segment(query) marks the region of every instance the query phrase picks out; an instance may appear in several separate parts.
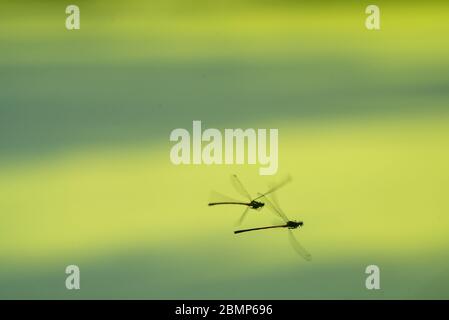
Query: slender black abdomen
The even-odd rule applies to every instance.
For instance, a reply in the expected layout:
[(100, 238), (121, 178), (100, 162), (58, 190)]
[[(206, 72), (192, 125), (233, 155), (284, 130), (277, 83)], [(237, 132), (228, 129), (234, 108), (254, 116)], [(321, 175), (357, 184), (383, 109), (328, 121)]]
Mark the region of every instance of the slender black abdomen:
[(209, 206), (222, 205), (232, 204), (235, 205), (243, 205), (250, 206), (250, 203), (238, 202), (211, 202), (213, 203), (208, 203)]
[(288, 226), (286, 223), (285, 225), (281, 225), (273, 226), (262, 227), (247, 229), (239, 230), (233, 232), (236, 234), (246, 232), (260, 230), (275, 228), (284, 228)]

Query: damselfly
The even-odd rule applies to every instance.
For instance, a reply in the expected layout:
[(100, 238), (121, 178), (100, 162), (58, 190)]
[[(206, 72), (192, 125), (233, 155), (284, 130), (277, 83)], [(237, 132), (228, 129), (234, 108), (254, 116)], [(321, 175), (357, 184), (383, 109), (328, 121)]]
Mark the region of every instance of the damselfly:
[(264, 207), (265, 203), (258, 200), (267, 195), (272, 193), (291, 181), (290, 175), (285, 180), (278, 184), (272, 187), (267, 191), (262, 194), (260, 192), (256, 198), (252, 198), (237, 176), (238, 175), (231, 175), (231, 182), (235, 189), (239, 193), (243, 196), (249, 200), (247, 201), (238, 201), (230, 199), (226, 201), (212, 202), (208, 203), (209, 206), (222, 205), (242, 205), (246, 206), (246, 207), (239, 220), (237, 224), (241, 224), (248, 213), (249, 209), (253, 209), (258, 210)]
[(239, 230), (234, 231), (235, 235), (236, 234), (252, 231), (270, 229), (279, 228), (283, 228), (287, 229), (290, 242), (295, 251), (300, 255), (306, 260), (311, 261), (311, 255), (307, 251), (298, 241), (291, 230), (304, 226), (302, 221), (294, 221), (289, 219), (286, 215), (281, 209), (274, 195), (272, 197), (274, 204), (270, 201), (263, 195), (260, 196), (264, 198), (265, 202), (275, 214), (281, 218), (284, 222), (283, 224), (270, 226), (261, 227)]

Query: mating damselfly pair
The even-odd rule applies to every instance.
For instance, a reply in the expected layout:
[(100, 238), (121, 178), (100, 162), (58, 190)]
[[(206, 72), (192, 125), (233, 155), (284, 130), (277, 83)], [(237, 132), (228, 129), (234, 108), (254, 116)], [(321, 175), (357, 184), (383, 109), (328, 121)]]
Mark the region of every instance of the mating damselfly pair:
[[(243, 185), (236, 175), (232, 175), (231, 180), (232, 184), (238, 193), (245, 197), (248, 200), (240, 201), (228, 198), (223, 201), (210, 202), (208, 206), (225, 205), (241, 205), (246, 206), (237, 224), (241, 224), (247, 215), (250, 209), (253, 209), (259, 211), (266, 205), (275, 215), (283, 220), (283, 224), (237, 230), (233, 233), (238, 234), (253, 231), (283, 228), (287, 230), (289, 239), (292, 246), (298, 254), (302, 256), (306, 260), (311, 260), (311, 255), (302, 246), (298, 241), (292, 231), (294, 229), (298, 229), (303, 226), (303, 221), (298, 221), (290, 220), (280, 207), (279, 203), (275, 194), (276, 191), (292, 180), (288, 177), (280, 183), (272, 187), (264, 193), (258, 193), (257, 197), (253, 198)], [(267, 198), (270, 194), (271, 201)]]

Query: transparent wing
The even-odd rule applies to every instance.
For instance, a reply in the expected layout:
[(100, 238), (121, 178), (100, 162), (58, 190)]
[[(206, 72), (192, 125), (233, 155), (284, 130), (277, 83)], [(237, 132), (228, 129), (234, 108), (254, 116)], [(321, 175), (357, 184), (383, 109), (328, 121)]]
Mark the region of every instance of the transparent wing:
[(250, 207), (248, 206), (243, 212), (240, 218), (237, 222), (236, 225), (241, 225), (243, 222), (249, 211)]
[(260, 194), (257, 198), (253, 199), (256, 200), (262, 197), (272, 193), (280, 188), (284, 186), (290, 182), (292, 181), (291, 176), (287, 176), (287, 178), (285, 179), (280, 183), (271, 187), (269, 190), (264, 193)]
[(231, 178), (231, 182), (234, 187), (238, 193), (239, 193), (246, 198), (251, 201), (252, 200), (250, 195), (238, 178), (237, 175), (232, 175)]
[(241, 201), (227, 196), (215, 191), (211, 191), (209, 198), (209, 202), (241, 202)]
[(281, 208), (276, 194), (274, 191), (270, 196), (271, 200), (276, 207), (280, 209)]
[(282, 210), (278, 207), (273, 204), (267, 197), (263, 196), (263, 200), (268, 207), (278, 216), (285, 222), (287, 223), (289, 220), (288, 218)]
[(303, 247), (302, 246), (298, 241), (291, 230), (290, 229), (288, 230), (289, 238), (290, 242), (295, 251), (305, 259), (305, 260), (310, 261), (311, 261), (312, 257), (310, 253)]

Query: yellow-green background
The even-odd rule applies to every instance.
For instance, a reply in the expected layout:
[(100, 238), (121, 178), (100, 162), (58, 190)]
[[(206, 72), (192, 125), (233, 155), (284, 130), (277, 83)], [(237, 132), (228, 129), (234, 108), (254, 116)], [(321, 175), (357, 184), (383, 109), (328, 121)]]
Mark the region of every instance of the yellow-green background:
[[(74, 1), (2, 1), (0, 13), (0, 298), (291, 298), (449, 298), (449, 148), (449, 6), (442, 1), (376, 1), (381, 9), (381, 31), (368, 31), (364, 27), (366, 1), (317, 2), (283, 1), (75, 1), (81, 10), (81, 31), (65, 30), (65, 7)], [(237, 197), (229, 182), (229, 175), (236, 172), (252, 192), (263, 191), (274, 177), (259, 177), (258, 166), (173, 166), (169, 159), (171, 129), (192, 126), (192, 120), (202, 120), (205, 128), (279, 128), (279, 176), (290, 173), (294, 181), (278, 193), (284, 209), (292, 219), (303, 219), (305, 228), (295, 233), (314, 258), (309, 264), (293, 253), (283, 230), (235, 236), (232, 232), (241, 208), (207, 206), (211, 189)], [(65, 266), (76, 263), (81, 269), (81, 291), (65, 290)], [(381, 291), (365, 290), (365, 266), (372, 264), (381, 267)], [(273, 219), (267, 210), (249, 216), (244, 226), (268, 225)]]

